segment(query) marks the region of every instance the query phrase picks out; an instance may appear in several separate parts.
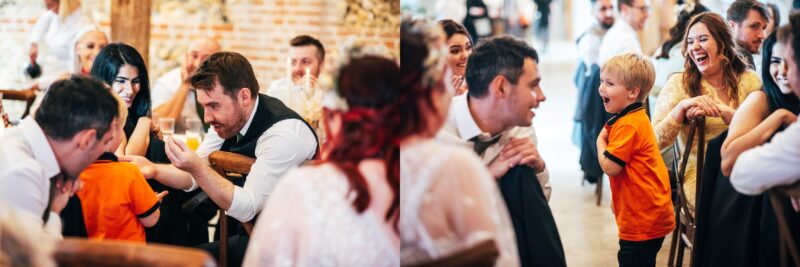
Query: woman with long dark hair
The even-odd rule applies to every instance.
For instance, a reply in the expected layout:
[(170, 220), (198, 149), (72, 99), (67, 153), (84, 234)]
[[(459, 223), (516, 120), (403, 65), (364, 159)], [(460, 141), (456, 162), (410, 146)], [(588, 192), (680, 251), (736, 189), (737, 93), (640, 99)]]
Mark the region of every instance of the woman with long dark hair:
[(100, 79), (110, 86), (113, 92), (120, 96), (125, 102), (128, 108), (128, 117), (125, 123), (124, 130), (126, 137), (116, 154), (136, 155), (146, 156), (151, 139), (152, 122), (150, 118), (151, 110), (151, 105), (148, 73), (142, 57), (136, 49), (126, 44), (120, 43), (114, 43), (104, 47), (96, 57), (91, 69), (91, 76)]
[(460, 95), (466, 93), (467, 89), (467, 84), (465, 78), (465, 73), (467, 65), (467, 61), (472, 52), (474, 44), (473, 45), (472, 39), (464, 26), (450, 19), (439, 20), (439, 24), (442, 28), (446, 36), (446, 43), (448, 51), (447, 60), (449, 67), (452, 71), (452, 75), (449, 81), (456, 90), (456, 95)]
[(364, 54), (357, 48), (343, 55), (345, 63), (332, 71), (335, 93), (329, 92), (325, 103), (323, 121), (330, 144), (325, 158), (317, 164), (301, 167), (288, 173), (278, 184), (266, 204), (252, 234), (244, 264), (250, 266), (274, 266), (289, 263), (293, 266), (324, 266), (332, 262), (342, 266), (399, 266), (399, 235), (398, 228), (400, 189), (400, 171), (397, 123), (401, 117), (395, 103), (401, 92), (398, 75), (400, 69), (397, 62), (383, 56)]
[(729, 128), (728, 136), (722, 146), (721, 155), (722, 159), (721, 166), (723, 175), (729, 175), (738, 157), (742, 152), (764, 143), (770, 139), (773, 133), (791, 123), (800, 110), (800, 102), (789, 86), (787, 76), (788, 69), (784, 57), (784, 44), (777, 42), (777, 35), (773, 32), (764, 42), (762, 48), (762, 64), (761, 68), (763, 80), (763, 91), (755, 92), (747, 97), (734, 115)]

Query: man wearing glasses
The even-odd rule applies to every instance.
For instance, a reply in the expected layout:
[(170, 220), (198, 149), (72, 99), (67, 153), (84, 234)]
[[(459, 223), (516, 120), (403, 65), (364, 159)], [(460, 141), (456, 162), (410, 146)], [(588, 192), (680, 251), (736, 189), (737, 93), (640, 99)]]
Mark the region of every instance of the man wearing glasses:
[(600, 62), (600, 66), (610, 58), (616, 55), (628, 52), (642, 54), (641, 44), (638, 38), (637, 32), (643, 29), (646, 21), (649, 16), (650, 6), (649, 0), (619, 0), (617, 5), (618, 17), (615, 23), (608, 31), (603, 39), (599, 51), (598, 61)]

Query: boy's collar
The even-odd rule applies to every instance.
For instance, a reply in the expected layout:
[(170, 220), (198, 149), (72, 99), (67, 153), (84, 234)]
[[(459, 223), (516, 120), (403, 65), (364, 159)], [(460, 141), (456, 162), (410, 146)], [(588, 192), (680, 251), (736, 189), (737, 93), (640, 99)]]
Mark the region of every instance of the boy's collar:
[(636, 102), (629, 105), (610, 119), (606, 124), (609, 126), (613, 125), (618, 119), (632, 112), (634, 112), (644, 108), (642, 103), (640, 102)]

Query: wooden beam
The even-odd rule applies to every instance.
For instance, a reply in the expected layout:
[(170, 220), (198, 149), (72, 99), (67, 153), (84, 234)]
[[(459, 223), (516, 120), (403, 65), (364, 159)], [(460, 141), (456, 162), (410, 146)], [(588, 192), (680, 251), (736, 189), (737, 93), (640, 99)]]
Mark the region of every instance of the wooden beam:
[(151, 14), (152, 0), (112, 0), (111, 9), (111, 40), (114, 42), (122, 42), (132, 46), (141, 54), (147, 66), (149, 59), (150, 22)]

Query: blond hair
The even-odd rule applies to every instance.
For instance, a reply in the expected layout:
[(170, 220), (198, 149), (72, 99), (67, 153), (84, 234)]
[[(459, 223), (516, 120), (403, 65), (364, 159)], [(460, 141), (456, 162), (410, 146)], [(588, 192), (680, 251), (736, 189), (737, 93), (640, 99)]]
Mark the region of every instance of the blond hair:
[(58, 14), (61, 21), (65, 21), (67, 17), (68, 17), (81, 7), (81, 1), (79, 0), (61, 0), (59, 3), (59, 7)]
[(601, 68), (601, 73), (606, 73), (614, 77), (616, 81), (628, 90), (635, 88), (640, 89), (637, 99), (638, 102), (643, 102), (647, 97), (654, 84), (655, 76), (654, 66), (649, 57), (643, 56), (633, 53), (626, 53), (614, 56), (607, 61)]

